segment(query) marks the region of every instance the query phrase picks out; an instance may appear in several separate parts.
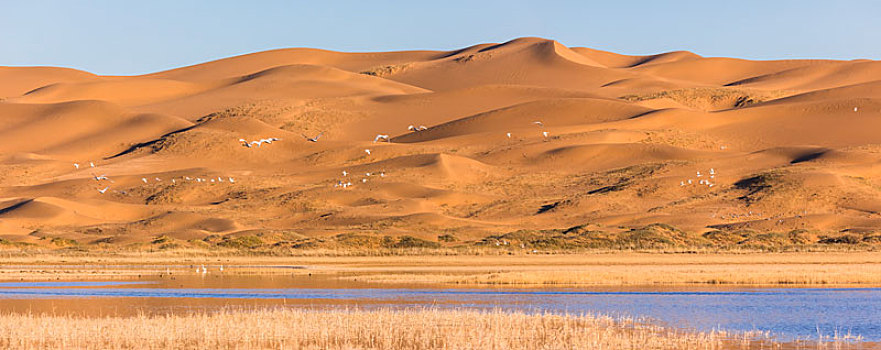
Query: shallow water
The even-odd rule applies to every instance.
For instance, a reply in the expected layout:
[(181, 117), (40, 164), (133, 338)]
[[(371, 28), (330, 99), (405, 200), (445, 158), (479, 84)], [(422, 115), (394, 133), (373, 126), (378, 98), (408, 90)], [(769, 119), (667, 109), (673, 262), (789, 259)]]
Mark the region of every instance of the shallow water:
[(211, 309), (223, 306), (259, 306), (274, 305), (332, 307), (357, 305), (363, 307), (454, 307), (514, 309), (535, 312), (597, 313), (650, 319), (670, 326), (701, 330), (769, 331), (780, 340), (817, 339), (818, 335), (850, 334), (863, 336), (866, 341), (881, 341), (881, 288), (765, 288), (700, 286), (696, 287), (608, 287), (543, 289), (449, 288), (406, 285), (383, 285), (315, 276), (250, 276), (213, 274), (205, 276), (146, 277), (136, 281), (90, 281), (14, 282), (0, 283), (0, 311), (21, 311), (111, 315), (141, 312), (160, 313)]

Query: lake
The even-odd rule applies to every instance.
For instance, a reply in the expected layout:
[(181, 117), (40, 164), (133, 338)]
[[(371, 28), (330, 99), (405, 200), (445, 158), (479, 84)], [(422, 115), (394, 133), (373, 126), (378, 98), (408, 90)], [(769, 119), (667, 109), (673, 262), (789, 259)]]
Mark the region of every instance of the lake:
[(862, 336), (866, 341), (881, 341), (881, 288), (783, 288), (704, 286), (634, 286), (559, 288), (454, 288), (432, 285), (376, 284), (323, 276), (289, 275), (239, 275), (214, 273), (206, 275), (150, 276), (121, 281), (70, 281), (28, 282), (18, 281), (0, 282), (0, 311), (68, 313), (94, 315), (114, 315), (201, 311), (227, 306), (256, 307), (274, 306), (295, 307), (427, 307), (496, 308), (534, 312), (604, 314), (615, 316), (642, 318), (668, 326), (706, 331), (717, 329), (732, 331), (768, 331), (776, 338), (783, 341), (849, 334)]

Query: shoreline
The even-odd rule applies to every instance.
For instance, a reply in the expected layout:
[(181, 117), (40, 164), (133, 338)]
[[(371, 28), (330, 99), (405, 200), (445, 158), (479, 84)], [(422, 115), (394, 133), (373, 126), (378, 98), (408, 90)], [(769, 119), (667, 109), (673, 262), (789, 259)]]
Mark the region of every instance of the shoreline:
[(0, 256), (0, 280), (29, 280), (67, 278), (127, 278), (139, 275), (192, 274), (194, 267), (205, 265), (214, 269), (225, 264), (228, 274), (282, 275), (286, 274), (301, 275), (312, 274), (379, 283), (405, 283), (451, 285), (504, 286), (700, 285), (838, 286), (862, 286), (881, 285), (881, 252), (854, 252), (850, 253), (759, 253), (737, 254), (662, 254), (640, 253), (503, 256), (399, 256), (377, 257), (266, 257), (234, 256), (173, 256), (152, 254), (88, 256), (66, 256), (51, 254), (24, 256)]

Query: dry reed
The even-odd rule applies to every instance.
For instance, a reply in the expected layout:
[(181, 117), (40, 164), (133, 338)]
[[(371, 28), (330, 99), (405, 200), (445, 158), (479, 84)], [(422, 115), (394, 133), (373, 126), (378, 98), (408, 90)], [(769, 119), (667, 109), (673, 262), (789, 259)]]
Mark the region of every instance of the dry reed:
[(346, 310), (282, 309), (235, 310), (225, 309), (218, 312), (174, 315), (90, 318), (86, 317), (22, 314), (0, 314), (0, 347), (24, 349), (436, 349), (721, 349), (730, 341), (727, 334), (719, 332), (686, 332), (647, 324), (628, 319), (614, 319), (603, 316), (580, 316), (452, 309), (352, 309)]

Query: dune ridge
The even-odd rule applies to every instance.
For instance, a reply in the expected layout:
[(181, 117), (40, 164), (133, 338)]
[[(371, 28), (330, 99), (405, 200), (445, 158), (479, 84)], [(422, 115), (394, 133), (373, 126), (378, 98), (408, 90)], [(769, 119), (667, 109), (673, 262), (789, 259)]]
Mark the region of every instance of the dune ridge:
[(795, 60), (760, 61), (702, 56), (684, 50), (637, 57), (576, 46), (542, 38), (520, 38), (502, 43), (481, 44), (456, 50), (348, 53), (302, 48), (258, 52), (140, 76), (103, 76), (66, 68), (0, 66), (0, 243), (20, 247), (126, 247), (135, 249), (208, 248), (212, 247), (290, 249), (352, 245), (353, 240), (382, 241), (385, 246), (439, 247), (482, 246), (532, 250), (595, 247), (602, 241), (627, 246), (622, 239), (635, 239), (634, 248), (697, 245), (708, 247), (778, 247), (808, 245), (873, 245), (881, 242), (881, 64), (877, 61)]

